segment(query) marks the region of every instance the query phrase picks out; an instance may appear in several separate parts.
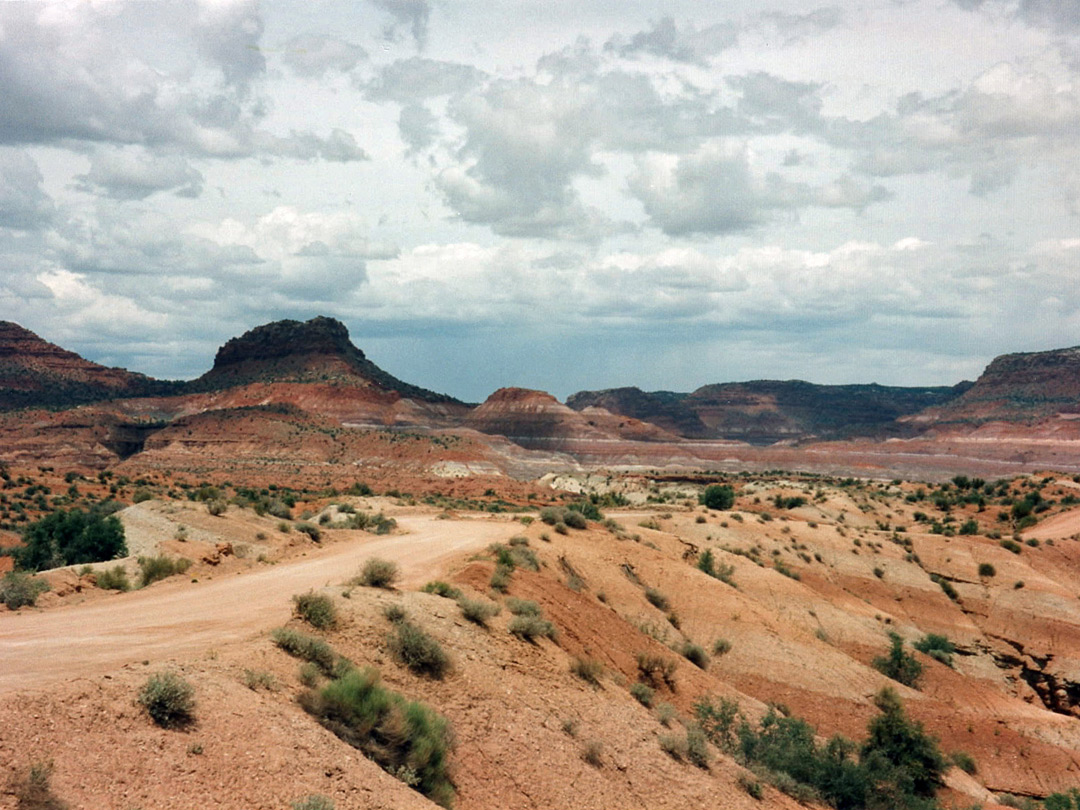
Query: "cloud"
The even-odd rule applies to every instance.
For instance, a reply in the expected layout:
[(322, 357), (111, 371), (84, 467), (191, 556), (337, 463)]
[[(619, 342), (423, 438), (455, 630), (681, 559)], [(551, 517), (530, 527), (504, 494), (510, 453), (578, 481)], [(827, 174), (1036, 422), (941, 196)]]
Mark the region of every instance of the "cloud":
[(435, 97), (462, 93), (476, 86), (485, 75), (475, 67), (463, 64), (417, 57), (412, 57), (395, 61), (384, 67), (365, 89), (366, 95), (373, 100), (390, 100), (406, 103)]
[(100, 193), (113, 198), (131, 200), (143, 199), (159, 191), (172, 191), (179, 197), (198, 197), (202, 192), (204, 178), (202, 174), (191, 166), (187, 160), (178, 155), (156, 156), (138, 147), (115, 148), (101, 147), (92, 151), (90, 157), (90, 169), (88, 173), (76, 176), (76, 187), (87, 193)]
[(393, 18), (391, 23), (384, 29), (384, 36), (391, 41), (398, 41), (400, 37), (400, 29), (408, 28), (417, 47), (422, 50), (426, 45), (431, 9), (430, 3), (426, 0), (374, 0), (375, 5), (387, 13)]
[(399, 133), (406, 144), (409, 152), (413, 153), (429, 147), (434, 141), (438, 132), (438, 120), (425, 106), (418, 104), (409, 104), (402, 107), (398, 122)]
[(330, 72), (347, 73), (351, 71), (362, 61), (367, 59), (367, 53), (362, 47), (333, 36), (306, 34), (291, 38), (283, 44), (281, 59), (296, 75), (310, 79), (320, 78)]
[(735, 23), (719, 23), (699, 31), (690, 23), (680, 29), (672, 17), (663, 17), (652, 24), (650, 29), (636, 33), (628, 38), (621, 35), (615, 35), (605, 43), (604, 50), (626, 58), (634, 58), (645, 54), (674, 61), (703, 65), (708, 63), (709, 59), (735, 44), (738, 38), (739, 28)]
[(37, 164), (32, 157), (20, 150), (0, 147), (0, 227), (21, 230), (36, 229), (46, 224), (55, 212), (52, 201), (43, 188), (43, 177)]

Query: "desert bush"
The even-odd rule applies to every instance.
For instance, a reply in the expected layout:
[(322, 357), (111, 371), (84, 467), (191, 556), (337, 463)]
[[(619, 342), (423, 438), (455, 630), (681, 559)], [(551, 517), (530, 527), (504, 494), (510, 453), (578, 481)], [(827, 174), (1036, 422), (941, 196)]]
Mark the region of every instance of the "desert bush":
[(322, 533), (318, 526), (309, 522), (303, 521), (295, 523), (295, 529), (309, 536), (309, 538), (315, 542), (320, 542), (322, 537)]
[(555, 524), (553, 528), (558, 533), (564, 535), (568, 535), (569, 531), (567, 524), (561, 521)]
[(312, 688), (319, 682), (320, 672), (320, 668), (314, 663), (306, 660), (300, 667), (298, 673), (298, 677), (301, 683), (305, 686)]
[(715, 702), (707, 696), (703, 696), (693, 707), (695, 719), (698, 726), (709, 740), (723, 751), (730, 753), (736, 749), (736, 721), (738, 717), (738, 705), (735, 701), (722, 698)]
[(761, 800), (764, 796), (764, 789), (760, 782), (744, 773), (739, 775), (738, 782), (739, 786), (743, 788), (751, 797), (757, 800)]
[(519, 615), (510, 621), (508, 629), (510, 633), (524, 640), (532, 642), (539, 637), (555, 638), (558, 633), (554, 624), (538, 615)]
[(723, 511), (730, 510), (733, 506), (735, 502), (735, 493), (732, 487), (725, 485), (714, 484), (706, 487), (699, 499), (700, 503), (710, 509)]
[(1000, 541), (1000, 546), (1015, 554), (1020, 554), (1022, 550), (1022, 545), (1012, 540), (1006, 539)]
[(225, 501), (218, 499), (207, 501), (206, 505), (208, 513), (213, 516), (219, 516), (225, 513), (227, 506)]
[(54, 794), (51, 785), (53, 766), (52, 761), (32, 761), (24, 775), (13, 779), (11, 788), (16, 800), (16, 810), (67, 810), (69, 805)]
[(452, 747), (452, 732), (448, 722), (426, 705), (408, 700), (383, 686), (376, 670), (349, 670), (317, 692), (309, 692), (301, 697), (301, 705), (323, 725), (347, 743), (358, 749), (382, 768), (443, 807), (450, 807), (455, 795), (449, 773), (449, 754)]
[(681, 646), (679, 652), (688, 660), (696, 666), (703, 670), (708, 667), (709, 659), (703, 647), (686, 640)]
[(382, 612), (385, 618), (392, 623), (396, 624), (407, 619), (407, 613), (404, 607), (398, 603), (392, 603), (385, 606)]
[(530, 615), (535, 616), (543, 614), (540, 607), (535, 601), (520, 599), (515, 597), (511, 597), (506, 600), (506, 606), (509, 612), (514, 615)]
[(8, 571), (0, 580), (0, 599), (10, 610), (16, 610), (24, 606), (33, 606), (36, 602), (37, 597), (42, 593), (49, 590), (49, 586), (47, 582), (20, 571)]
[(441, 679), (449, 669), (450, 661), (439, 642), (420, 628), (406, 621), (396, 623), (388, 638), (389, 650), (396, 661), (405, 666), (415, 674)]
[(577, 511), (567, 509), (562, 515), (562, 521), (567, 527), (580, 530), (587, 528), (586, 516)]
[(426, 583), (421, 590), (426, 593), (431, 593), (441, 597), (456, 600), (460, 598), (462, 594), (460, 590), (441, 580), (437, 580)]
[(151, 557), (139, 556), (137, 560), (140, 570), (139, 587), (145, 587), (155, 582), (177, 574), (181, 574), (187, 571), (191, 564), (190, 560), (182, 557), (172, 558), (162, 555)]
[(653, 702), (655, 693), (654, 689), (643, 683), (635, 682), (630, 687), (629, 692), (639, 703), (647, 708), (651, 707)]
[(178, 674), (169, 669), (151, 676), (144, 685), (139, 694), (139, 702), (146, 710), (155, 723), (164, 728), (174, 728), (183, 726), (192, 722), (195, 703), (193, 687)]
[(464, 618), (486, 628), (488, 620), (500, 612), (500, 608), (497, 604), (477, 599), (471, 599), (462, 595), (457, 602)]
[(717, 657), (725, 655), (732, 649), (732, 645), (730, 641), (724, 638), (719, 638), (714, 641), (712, 648), (712, 654)]
[(315, 628), (324, 630), (333, 627), (337, 620), (337, 613), (332, 598), (325, 594), (319, 594), (312, 591), (292, 596), (295, 614)]
[(956, 652), (956, 647), (945, 635), (935, 634), (927, 634), (913, 644), (913, 647), (947, 666), (952, 667), (952, 655)]
[(996, 576), (996, 569), (991, 563), (981, 563), (978, 567), (978, 575), (981, 577), (992, 577)]
[(271, 691), (277, 688), (277, 684), (273, 675), (266, 671), (259, 671), (245, 668), (243, 678), (244, 684), (254, 692), (261, 688)]
[(126, 570), (123, 565), (117, 565), (112, 568), (99, 571), (94, 574), (95, 585), (100, 589), (107, 590), (128, 591), (131, 587)]
[(670, 602), (667, 596), (656, 588), (646, 588), (645, 595), (647, 601), (660, 610), (667, 611), (670, 607)]
[(672, 704), (666, 702), (662, 702), (656, 705), (656, 712), (658, 721), (665, 727), (669, 727), (671, 724), (679, 719), (678, 712)]
[(951, 583), (946, 579), (937, 574), (930, 574), (930, 579), (941, 587), (942, 590), (951, 601), (955, 602), (959, 602), (959, 594)]
[(679, 734), (672, 733), (658, 735), (658, 742), (662, 750), (674, 759), (681, 761), (687, 758), (688, 751), (685, 737)]
[(125, 556), (127, 551), (123, 526), (115, 515), (106, 513), (107, 507), (102, 505), (88, 512), (77, 509), (67, 510), (59, 509), (26, 526), (22, 533), (23, 546), (13, 550), (16, 567), (27, 571), (38, 571), (62, 566), (106, 561)]
[(337, 657), (331, 646), (323, 640), (289, 628), (279, 628), (272, 631), (271, 637), (276, 646), (288, 654), (317, 665), (326, 675), (333, 675), (337, 661)]
[(977, 771), (977, 766), (974, 758), (965, 752), (961, 751), (955, 751), (949, 757), (954, 765), (969, 775), (974, 775)]
[(511, 547), (522, 546), (529, 546), (529, 541), (527, 537), (520, 535), (516, 535), (509, 539), (508, 543)]
[(332, 800), (323, 795), (317, 794), (312, 794), (302, 799), (291, 802), (291, 810), (335, 810), (335, 806)]
[(359, 575), (350, 583), (369, 587), (390, 588), (399, 576), (399, 569), (396, 563), (379, 558), (374, 557), (367, 560), (364, 564)]
[(594, 739), (587, 742), (583, 745), (581, 753), (582, 759), (588, 764), (594, 767), (598, 768), (602, 767), (602, 758), (603, 746), (602, 741)]
[(490, 587), (494, 590), (504, 594), (509, 588), (512, 576), (513, 568), (505, 565), (496, 565), (489, 582)]
[(906, 686), (916, 687), (922, 673), (922, 666), (911, 654), (904, 651), (902, 638), (897, 632), (889, 632), (890, 650), (888, 655), (876, 658), (872, 661), (872, 665), (880, 672), (886, 676)]
[(539, 515), (540, 520), (546, 524), (554, 526), (554, 524), (560, 521), (561, 517), (561, 510), (555, 507), (545, 507), (540, 510)]
[(685, 742), (687, 760), (699, 768), (708, 769), (711, 757), (706, 736), (702, 729), (695, 724), (691, 723), (686, 727), (686, 737)]
[(600, 682), (600, 678), (604, 671), (604, 667), (602, 663), (593, 659), (587, 659), (576, 657), (571, 663), (570, 670), (573, 674), (590, 684), (594, 686), (598, 686)]
[(636, 657), (637, 666), (641, 680), (652, 687), (658, 688), (662, 682), (670, 688), (674, 683), (674, 673), (677, 667), (677, 661), (658, 654), (639, 652)]

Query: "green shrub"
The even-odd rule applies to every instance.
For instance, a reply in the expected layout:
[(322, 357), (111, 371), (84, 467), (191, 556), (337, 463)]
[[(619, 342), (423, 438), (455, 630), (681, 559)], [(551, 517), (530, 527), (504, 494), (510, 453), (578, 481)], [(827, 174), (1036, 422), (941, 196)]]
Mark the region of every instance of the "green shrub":
[(715, 703), (706, 695), (695, 703), (693, 709), (697, 724), (702, 730), (706, 737), (722, 750), (731, 754), (735, 749), (735, 733), (736, 729), (735, 722), (738, 717), (738, 705), (735, 701), (727, 699), (720, 699)]
[(98, 588), (105, 590), (128, 591), (131, 587), (126, 570), (123, 565), (117, 565), (112, 568), (99, 571), (94, 574), (95, 584)]
[(743, 788), (750, 796), (756, 800), (761, 800), (764, 796), (764, 788), (760, 782), (744, 773), (739, 775), (738, 782), (739, 786)]
[(1015, 554), (1020, 554), (1022, 550), (1022, 546), (1018, 543), (1012, 540), (1005, 539), (1000, 541), (1000, 546)]
[(52, 761), (32, 761), (29, 766), (25, 775), (12, 780), (11, 791), (15, 797), (17, 810), (68, 810), (68, 803), (58, 798), (53, 792), (51, 785), (53, 766)]
[(254, 692), (261, 688), (271, 691), (277, 688), (277, 684), (275, 678), (271, 673), (264, 671), (259, 671), (245, 668), (244, 673), (244, 684)]
[(662, 702), (656, 705), (657, 720), (665, 727), (669, 727), (674, 722), (679, 719), (678, 713), (674, 706), (666, 702)]
[(312, 688), (319, 682), (320, 673), (320, 669), (318, 665), (309, 661), (305, 661), (300, 667), (298, 673), (298, 677), (302, 685)]
[(515, 597), (511, 597), (506, 600), (506, 606), (509, 612), (514, 615), (528, 615), (535, 616), (542, 615), (542, 611), (539, 605), (535, 601), (520, 599)]
[(581, 753), (582, 759), (588, 764), (594, 767), (598, 768), (602, 767), (602, 757), (603, 745), (601, 740), (590, 740), (583, 745)]
[(723, 511), (730, 510), (733, 506), (735, 502), (735, 493), (732, 487), (725, 485), (714, 484), (706, 487), (699, 499), (700, 503), (710, 509)]
[(152, 499), (153, 495), (150, 491), (144, 488), (135, 489), (132, 500), (135, 505)]
[(306, 534), (315, 542), (320, 542), (322, 537), (322, 533), (318, 526), (309, 522), (296, 522), (295, 527), (296, 530)]
[(208, 513), (214, 516), (219, 516), (225, 513), (227, 506), (224, 500), (215, 499), (207, 502), (206, 505)]
[(33, 606), (41, 593), (49, 590), (49, 585), (45, 580), (39, 579), (21, 571), (9, 571), (0, 580), (0, 599), (10, 610), (16, 610), (24, 606)]
[(358, 749), (382, 768), (437, 803), (448, 808), (453, 801), (454, 791), (449, 773), (449, 754), (452, 747), (452, 733), (448, 722), (423, 703), (409, 701), (381, 685), (377, 671), (370, 669), (348, 671), (318, 691), (306, 693), (301, 699), (302, 707), (344, 741)]
[(646, 600), (661, 611), (667, 611), (670, 607), (670, 602), (666, 595), (657, 589), (651, 587), (646, 589), (645, 594)]
[(661, 749), (674, 759), (682, 761), (687, 758), (688, 751), (685, 737), (677, 734), (660, 734), (658, 737), (658, 742)]
[(988, 578), (996, 576), (996, 569), (991, 563), (981, 563), (978, 567), (978, 575), (981, 577), (986, 577)]
[(681, 646), (679, 651), (689, 661), (701, 669), (707, 669), (709, 661), (708, 656), (702, 647), (689, 641), (685, 641)]
[(458, 589), (445, 582), (440, 580), (429, 582), (423, 586), (422, 591), (426, 593), (431, 593), (441, 597), (456, 600), (462, 596), (462, 592)]
[(569, 531), (567, 524), (561, 521), (555, 524), (553, 528), (558, 533), (564, 535), (568, 535)]
[(688, 761), (701, 769), (708, 769), (711, 757), (706, 736), (701, 728), (692, 723), (687, 726), (685, 743)]
[(508, 590), (511, 580), (513, 568), (505, 565), (496, 565), (491, 577), (489, 584), (492, 589), (499, 592), (504, 593)]
[(394, 624), (405, 621), (407, 617), (406, 609), (400, 604), (396, 603), (392, 603), (385, 606), (383, 610), (384, 617), (389, 621)]
[(1075, 810), (1076, 805), (1073, 799), (1077, 796), (1077, 792), (1074, 788), (1072, 795), (1058, 792), (1050, 794), (1044, 799), (1042, 804), (1043, 810)]
[(587, 522), (585, 516), (579, 512), (571, 510), (566, 510), (562, 516), (562, 521), (567, 527), (580, 530), (587, 528)]
[(333, 675), (337, 662), (337, 657), (331, 646), (323, 640), (289, 628), (279, 628), (272, 631), (271, 637), (275, 645), (291, 656), (316, 664), (326, 675)]
[(499, 613), (501, 608), (495, 603), (460, 596), (457, 601), (463, 616), (469, 621), (484, 627), (488, 626), (487, 621)]
[(539, 637), (556, 638), (557, 632), (554, 624), (538, 615), (520, 615), (514, 617), (508, 625), (508, 629), (510, 633), (524, 640), (532, 642)]
[(140, 556), (136, 559), (140, 567), (140, 574), (139, 587), (145, 587), (155, 582), (177, 574), (181, 574), (187, 571), (191, 564), (191, 560), (184, 558), (172, 558), (162, 555), (151, 557)]
[(296, 615), (317, 629), (328, 629), (334, 626), (337, 620), (337, 614), (332, 598), (325, 594), (319, 594), (312, 591), (292, 596)]
[(946, 636), (938, 634), (928, 634), (914, 643), (913, 647), (947, 666), (952, 667), (952, 655), (956, 652), (956, 647)]
[(948, 580), (937, 574), (930, 574), (930, 579), (941, 587), (942, 590), (951, 601), (955, 602), (959, 602), (959, 594)]
[[(977, 766), (974, 758), (965, 752), (961, 751), (956, 751), (951, 754), (950, 759), (954, 765), (969, 775), (974, 775), (977, 771)], [(1065, 808), (1071, 810), (1071, 804)], [(1047, 810), (1051, 810), (1047, 803)]]
[(391, 654), (397, 662), (405, 666), (415, 674), (441, 679), (449, 669), (450, 661), (438, 641), (416, 626), (406, 621), (402, 621), (397, 623), (388, 638), (388, 644)]
[(886, 676), (906, 686), (916, 688), (922, 673), (922, 666), (911, 654), (904, 651), (902, 638), (897, 632), (890, 632), (889, 636), (891, 645), (889, 655), (875, 658), (872, 663), (877, 670)]
[(313, 794), (291, 803), (291, 810), (335, 810), (335, 806), (332, 800), (323, 795)]
[(139, 694), (139, 702), (147, 711), (156, 724), (164, 728), (175, 728), (190, 724), (194, 719), (193, 715), (195, 704), (193, 687), (179, 675), (172, 671), (167, 670), (151, 676), (144, 685)]
[(732, 649), (732, 643), (728, 640), (723, 638), (719, 638), (714, 641), (712, 649), (712, 654), (717, 657), (725, 655)]
[(60, 566), (100, 562), (126, 556), (127, 550), (123, 526), (115, 515), (105, 513), (105, 507), (100, 507), (87, 513), (79, 509), (57, 510), (26, 526), (22, 533), (23, 546), (13, 550), (16, 567), (30, 571), (39, 571)]
[(655, 693), (654, 689), (643, 683), (636, 682), (631, 685), (629, 690), (631, 695), (642, 705), (647, 708), (651, 707), (653, 702)]
[(604, 671), (604, 667), (602, 663), (596, 660), (577, 657), (571, 662), (570, 671), (575, 675), (593, 686), (599, 686), (600, 678)]
[(390, 588), (399, 576), (399, 569), (396, 563), (379, 558), (372, 557), (365, 562), (358, 577), (353, 580), (353, 584), (357, 584), (370, 587)]

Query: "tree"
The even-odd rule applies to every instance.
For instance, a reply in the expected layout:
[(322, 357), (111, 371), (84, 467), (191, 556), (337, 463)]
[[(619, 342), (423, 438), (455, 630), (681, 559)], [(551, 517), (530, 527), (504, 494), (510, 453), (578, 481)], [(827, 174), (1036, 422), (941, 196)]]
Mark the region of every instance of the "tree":
[(735, 493), (733, 488), (727, 485), (712, 484), (706, 487), (700, 498), (700, 503), (710, 509), (725, 511), (731, 509), (735, 502)]
[(922, 673), (922, 666), (911, 654), (904, 651), (902, 638), (897, 632), (889, 632), (891, 647), (888, 656), (875, 658), (872, 663), (877, 670), (888, 677), (910, 687), (915, 688)]
[(905, 716), (900, 698), (892, 688), (886, 687), (875, 696), (875, 704), (882, 713), (868, 724), (868, 736), (860, 752), (860, 764), (865, 768), (870, 785), (871, 808), (920, 808), (930, 806), (936, 790), (942, 783), (942, 776), (948, 765), (938, 746), (935, 738), (925, 732), (921, 724)]
[(55, 511), (26, 527), (23, 533), (24, 546), (14, 551), (15, 565), (24, 570), (38, 571), (68, 565), (90, 563), (109, 560), (127, 555), (127, 550), (123, 526), (115, 516), (73, 509)]

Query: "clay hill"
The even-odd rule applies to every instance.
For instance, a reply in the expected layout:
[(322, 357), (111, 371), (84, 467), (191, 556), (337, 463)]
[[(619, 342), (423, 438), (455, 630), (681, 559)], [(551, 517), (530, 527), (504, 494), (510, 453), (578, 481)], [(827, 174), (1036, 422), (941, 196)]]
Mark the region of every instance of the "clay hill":
[(12, 322), (0, 321), (0, 410), (34, 407), (58, 408), (120, 397), (133, 397), (174, 392), (179, 388), (176, 384), (154, 380), (143, 375), (94, 363), (44, 340), (32, 332)]
[(636, 388), (625, 388), (579, 392), (567, 398), (567, 404), (577, 410), (596, 407), (658, 425), (685, 438), (735, 439), (755, 444), (764, 444), (809, 438), (838, 439), (866, 436), (880, 438), (898, 435), (905, 431), (898, 418), (953, 401), (970, 387), (970, 382), (950, 387), (907, 388), (876, 385), (819, 385), (799, 380), (785, 381), (760, 380), (747, 382), (706, 385), (688, 394), (664, 391), (644, 392)]

